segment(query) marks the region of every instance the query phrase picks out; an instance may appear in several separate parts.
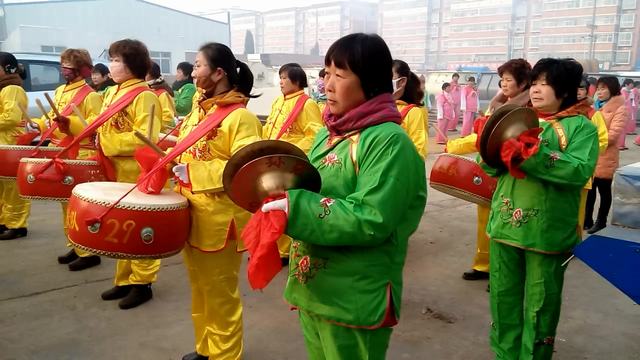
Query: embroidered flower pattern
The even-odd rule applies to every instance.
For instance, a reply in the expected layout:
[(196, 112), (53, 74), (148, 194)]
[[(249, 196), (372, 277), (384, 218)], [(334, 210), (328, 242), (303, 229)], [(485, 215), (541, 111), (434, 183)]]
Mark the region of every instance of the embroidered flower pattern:
[(332, 152), (331, 152), (325, 156), (321, 161), (321, 164), (326, 166), (329, 167), (337, 166), (341, 166), (342, 164), (341, 160), (336, 153)]
[(113, 116), (110, 121), (111, 126), (120, 131), (124, 131), (131, 130), (131, 122), (128, 120), (126, 112), (120, 111)]
[(545, 166), (547, 168), (551, 168), (555, 167), (555, 165), (556, 161), (560, 159), (560, 155), (559, 153), (554, 151), (549, 154), (549, 157)]
[(291, 259), (292, 266), (290, 267), (289, 276), (294, 278), (301, 284), (306, 284), (309, 280), (313, 279), (319, 270), (326, 268), (327, 259), (312, 258), (311, 256), (302, 254), (305, 246), (301, 246), (300, 242), (293, 240), (292, 245), (293, 253)]
[(208, 161), (213, 159), (213, 155), (212, 155), (208, 144), (206, 140), (204, 141), (200, 140), (190, 147), (187, 151), (195, 160), (204, 161)]
[(501, 194), (502, 202), (500, 209), (500, 218), (504, 224), (509, 224), (514, 227), (519, 227), (523, 224), (525, 224), (529, 221), (531, 217), (534, 217), (538, 215), (540, 209), (530, 209), (514, 208), (511, 199), (505, 198)]
[(318, 215), (319, 218), (322, 219), (331, 214), (331, 211), (330, 206), (332, 206), (335, 202), (335, 200), (328, 198), (325, 197), (320, 200), (320, 205), (322, 208), (323, 212)]

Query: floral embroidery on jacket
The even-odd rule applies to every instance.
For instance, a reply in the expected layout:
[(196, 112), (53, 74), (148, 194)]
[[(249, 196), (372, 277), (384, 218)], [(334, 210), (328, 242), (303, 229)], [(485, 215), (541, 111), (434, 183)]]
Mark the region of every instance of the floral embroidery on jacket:
[(332, 152), (331, 152), (325, 156), (321, 161), (321, 164), (328, 167), (339, 166), (343, 165), (342, 164), (341, 160), (336, 153)]
[(331, 206), (336, 202), (333, 199), (325, 197), (320, 200), (320, 205), (322, 208), (323, 212), (318, 215), (319, 218), (322, 219), (331, 214), (331, 211), (330, 206)]
[(560, 154), (557, 152), (554, 151), (549, 154), (549, 157), (546, 164), (545, 165), (546, 168), (551, 168), (555, 167), (555, 165), (556, 161), (560, 159)]
[(131, 128), (131, 122), (128, 118), (126, 112), (122, 111), (121, 111), (117, 113), (110, 119), (110, 122), (111, 126), (120, 131), (124, 131), (132, 129)]
[(207, 161), (213, 159), (209, 146), (206, 140), (200, 140), (190, 147), (187, 151), (193, 159), (200, 161)]
[(301, 246), (300, 242), (294, 240), (291, 245), (292, 249), (291, 265), (289, 276), (294, 278), (301, 284), (306, 284), (309, 280), (313, 279), (319, 270), (326, 268), (327, 259), (321, 259), (313, 258), (308, 255), (302, 254)]
[(529, 209), (515, 208), (511, 200), (507, 198), (505, 198), (501, 194), (502, 202), (500, 209), (500, 218), (503, 223), (508, 223), (515, 227), (519, 227), (523, 224), (527, 223), (531, 217), (534, 217), (538, 215), (540, 209)]

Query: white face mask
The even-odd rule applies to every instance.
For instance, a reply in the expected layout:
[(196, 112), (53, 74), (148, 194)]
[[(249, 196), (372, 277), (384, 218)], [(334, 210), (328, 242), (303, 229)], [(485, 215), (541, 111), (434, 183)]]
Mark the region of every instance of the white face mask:
[(393, 91), (394, 93), (398, 91), (398, 84), (400, 80), (405, 79), (405, 77), (399, 77), (401, 78), (393, 79), (392, 80), (392, 85)]

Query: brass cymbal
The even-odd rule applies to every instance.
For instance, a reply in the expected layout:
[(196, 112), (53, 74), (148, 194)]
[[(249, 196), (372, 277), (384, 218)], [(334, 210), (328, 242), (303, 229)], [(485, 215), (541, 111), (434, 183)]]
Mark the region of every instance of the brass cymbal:
[(534, 110), (529, 107), (523, 107), (513, 104), (506, 104), (496, 110), (493, 115), (489, 118), (482, 132), (480, 142), (480, 154), (484, 162), (491, 167), (498, 169), (505, 167), (501, 159), (500, 154), (502, 144), (508, 139), (517, 137), (524, 131), (534, 128), (539, 127), (539, 120)]
[(288, 189), (304, 189), (319, 193), (321, 185), (320, 175), (316, 168), (306, 159), (291, 155), (275, 154), (265, 156), (252, 160), (238, 170), (228, 186), (225, 185), (225, 192), (235, 204), (253, 213), (259, 209), (264, 199), (282, 194)]
[(250, 144), (242, 148), (233, 155), (228, 161), (223, 172), (223, 184), (225, 191), (230, 185), (235, 174), (246, 164), (253, 160), (264, 156), (280, 154), (285, 155), (292, 155), (303, 159), (307, 159), (307, 157), (301, 149), (290, 143), (279, 140), (262, 140)]

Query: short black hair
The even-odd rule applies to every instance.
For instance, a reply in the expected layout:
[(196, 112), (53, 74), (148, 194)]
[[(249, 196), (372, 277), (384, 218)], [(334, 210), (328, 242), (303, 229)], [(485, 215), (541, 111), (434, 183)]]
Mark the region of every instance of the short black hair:
[(177, 65), (176, 69), (179, 69), (187, 78), (190, 83), (192, 80), (193, 65), (191, 63), (187, 62), (181, 62)]
[(627, 86), (629, 84), (633, 84), (634, 82), (633, 80), (629, 78), (625, 78), (622, 84), (622, 86)]
[(401, 77), (406, 77), (406, 84), (404, 88), (404, 92), (402, 96), (399, 100), (401, 100), (409, 104), (413, 104), (415, 105), (422, 106), (422, 101), (424, 94), (420, 88), (420, 81), (418, 77), (411, 71), (409, 66), (406, 62), (397, 59), (393, 61), (393, 70)]
[(287, 77), (290, 81), (301, 89), (308, 87), (307, 75), (300, 65), (296, 63), (288, 63), (281, 66), (279, 70), (279, 75), (286, 73)]
[(471, 76), (467, 78), (467, 81), (470, 82), (475, 82), (475, 77)]
[(108, 75), (110, 72), (109, 68), (105, 65), (101, 63), (96, 63), (92, 69), (92, 73), (100, 73), (103, 77)]
[(444, 84), (443, 82), (441, 89), (444, 90), (448, 87), (450, 87), (450, 83), (446, 82)]
[(152, 62), (151, 68), (150, 69), (148, 73), (153, 79), (157, 79), (161, 77), (161, 71), (160, 67), (156, 62)]
[(603, 85), (608, 88), (609, 91), (611, 96), (616, 96), (621, 94), (621, 89), (619, 81), (616, 76), (604, 76), (599, 78), (598, 79), (596, 85), (598, 86)]
[(318, 75), (320, 78), (324, 78), (326, 74), (326, 72), (324, 68), (320, 70)]
[(329, 66), (333, 63), (337, 68), (351, 70), (359, 79), (364, 95), (367, 100), (384, 93), (393, 93), (392, 80), (392, 59), (390, 51), (387, 45), (379, 35), (375, 34), (354, 33), (345, 36), (339, 39), (330, 46), (325, 56), (325, 65)]
[(132, 74), (138, 79), (144, 79), (151, 66), (151, 61), (148, 50), (145, 44), (138, 40), (128, 39), (124, 39), (115, 42), (110, 45), (109, 52), (109, 57), (119, 56), (122, 58), (123, 62)]
[(451, 77), (453, 80), (453, 77), (457, 77), (460, 78), (460, 75), (457, 73), (453, 73)]
[(583, 68), (581, 64), (573, 59), (542, 58), (536, 63), (531, 72), (531, 82), (535, 81), (543, 76), (547, 84), (553, 88), (556, 99), (562, 99), (559, 110), (563, 110), (577, 103), (577, 91), (582, 78)]

